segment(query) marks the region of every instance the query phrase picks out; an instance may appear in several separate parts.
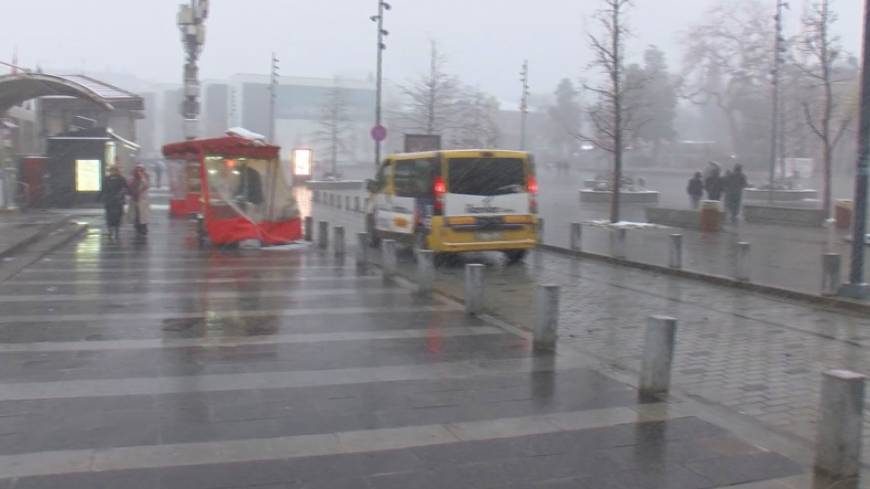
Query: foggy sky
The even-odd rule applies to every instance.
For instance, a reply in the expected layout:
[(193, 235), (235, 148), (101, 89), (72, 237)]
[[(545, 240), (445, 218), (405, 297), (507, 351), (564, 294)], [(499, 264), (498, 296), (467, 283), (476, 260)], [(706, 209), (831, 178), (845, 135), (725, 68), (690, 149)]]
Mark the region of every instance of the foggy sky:
[[(519, 99), (518, 71), (524, 57), (530, 61), (532, 90), (536, 93), (550, 93), (562, 77), (579, 78), (589, 61), (585, 38), (589, 15), (595, 8), (598, 0), (389, 0), (394, 8), (386, 17), (388, 31), (385, 76), (400, 83), (427, 69), (429, 40), (437, 40), (448, 59), (448, 71), (508, 102)], [(11, 61), (14, 46), (18, 46), (19, 64), (30, 67), (58, 68), (68, 72), (78, 70), (128, 72), (148, 81), (181, 83), (182, 50), (174, 17), (181, 0), (0, 0), (0, 10), (4, 19), (0, 33), (0, 59)], [(365, 78), (374, 71), (375, 29), (368, 17), (376, 12), (377, 0), (212, 0), (206, 48), (200, 65), (202, 78), (224, 78), (235, 73), (267, 73), (272, 50), (279, 55), (283, 76), (342, 76)], [(628, 48), (637, 55), (646, 46), (654, 43), (667, 51), (672, 70), (681, 66), (680, 32), (697, 20), (715, 0), (638, 0), (630, 18), (634, 36)], [(835, 9), (841, 14), (837, 29), (848, 51), (859, 54), (862, 5), (860, 0), (835, 0)], [(793, 24), (798, 21), (802, 0), (794, 0), (789, 16)]]

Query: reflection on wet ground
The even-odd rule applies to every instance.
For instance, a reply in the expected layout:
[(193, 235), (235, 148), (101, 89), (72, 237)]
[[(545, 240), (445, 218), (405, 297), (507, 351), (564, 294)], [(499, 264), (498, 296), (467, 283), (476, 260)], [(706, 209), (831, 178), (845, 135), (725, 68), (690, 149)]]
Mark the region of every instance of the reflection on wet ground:
[[(50, 255), (0, 285), (0, 362), (0, 488), (293, 488), (490, 487), (513, 488), (712, 488), (752, 482), (779, 484), (807, 473), (805, 466), (733, 433), (729, 428), (667, 403), (639, 403), (635, 389), (594, 368), (596, 362), (583, 354), (532, 353), (527, 338), (486, 319), (466, 317), (460, 305), (444, 297), (421, 298), (402, 282), (385, 282), (375, 269), (361, 270), (314, 249), (241, 251), (197, 249), (188, 222), (158, 220), (146, 243), (108, 244), (98, 231)], [(522, 306), (530, 284), (543, 272), (531, 266), (503, 267), (499, 255), (477, 256), (491, 264), (488, 280)], [(460, 265), (439, 272), (440, 284), (460, 281)]]

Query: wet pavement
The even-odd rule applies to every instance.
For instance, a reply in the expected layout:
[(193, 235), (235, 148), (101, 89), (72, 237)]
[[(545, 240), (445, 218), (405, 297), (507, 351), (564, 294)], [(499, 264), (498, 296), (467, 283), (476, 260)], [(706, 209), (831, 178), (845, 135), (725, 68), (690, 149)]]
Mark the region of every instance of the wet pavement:
[[(596, 358), (600, 369), (633, 377), (639, 372), (645, 320), (649, 315), (666, 314), (680, 319), (673, 371), (675, 389), (687, 398), (760, 423), (769, 429), (792, 438), (794, 444), (811, 451), (816, 431), (821, 373), (832, 368), (844, 368), (870, 374), (870, 320), (865, 316), (703, 282), (540, 251), (527, 258), (525, 266), (506, 267), (498, 254), (470, 254), (462, 256), (460, 263), (438, 269), (436, 289), (460, 300), (463, 295), (463, 263), (486, 263), (486, 311), (493, 316), (527, 330), (534, 324), (534, 293), (536, 284), (556, 284), (561, 286), (560, 354), (578, 353)], [(358, 216), (323, 206), (315, 206), (316, 215), (359, 232)], [(413, 280), (416, 272), (412, 256), (406, 252), (400, 259), (400, 273)], [(865, 417), (865, 463), (870, 463), (870, 417)]]
[[(446, 296), (420, 297), (405, 280), (385, 281), (376, 269), (358, 271), (352, 262), (312, 248), (242, 251), (197, 249), (191, 222), (158, 219), (146, 243), (125, 235), (120, 244), (109, 244), (96, 226), (81, 240), (61, 247), (0, 283), (0, 488), (262, 488), (629, 488), (812, 487), (808, 454), (762, 423), (729, 418), (690, 400), (641, 400), (625, 373), (601, 366), (601, 353), (620, 363), (625, 353), (615, 345), (608, 351), (578, 342), (566, 342), (557, 353), (533, 353), (526, 334), (498, 320), (465, 316), (461, 305)], [(517, 309), (529, 298), (528, 284), (567, 266), (542, 256), (544, 267), (497, 268), (505, 284), (487, 298), (512, 297)], [(633, 323), (638, 310), (612, 311), (613, 319), (599, 317), (626, 297), (600, 297), (596, 306), (584, 302), (587, 291), (566, 301), (566, 314), (586, 315), (611, 332)], [(438, 284), (449, 293), (458, 270), (444, 270)], [(623, 270), (584, 270), (583, 277), (610, 272), (613, 281)], [(523, 311), (511, 309), (506, 316), (523, 326)], [(606, 346), (613, 333), (599, 333)]]

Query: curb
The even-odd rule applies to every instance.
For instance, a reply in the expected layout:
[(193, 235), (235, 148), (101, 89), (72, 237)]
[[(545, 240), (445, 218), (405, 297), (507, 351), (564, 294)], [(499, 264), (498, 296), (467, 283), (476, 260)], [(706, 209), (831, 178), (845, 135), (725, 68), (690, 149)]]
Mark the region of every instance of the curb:
[(46, 237), (53, 231), (59, 227), (71, 222), (68, 218), (56, 223), (43, 225), (41, 229), (25, 239), (4, 250), (0, 250), (0, 259), (8, 257), (17, 254), (24, 249)]
[[(89, 225), (85, 223), (76, 223), (67, 221), (66, 224), (71, 224), (74, 228), (67, 232), (46, 249), (41, 250), (34, 256), (29, 256), (25, 254), (20, 267), (13, 270), (7, 274), (0, 274), (0, 282), (5, 282), (16, 276), (25, 268), (40, 260), (47, 255), (79, 238), (89, 230)], [(19, 252), (24, 250), (27, 246), (17, 246)], [(51, 235), (50, 233), (42, 235), (42, 240)], [(32, 241), (31, 246), (41, 240), (27, 240)]]
[(833, 297), (829, 297), (773, 286), (741, 281), (731, 278), (718, 275), (707, 274), (680, 269), (616, 258), (606, 255), (582, 251), (575, 251), (551, 245), (539, 244), (538, 248), (564, 255), (591, 259), (632, 268), (656, 272), (672, 276), (706, 282), (752, 292), (758, 292), (779, 297), (813, 303), (817, 305), (848, 310), (865, 314), (870, 314), (870, 303), (859, 302)]
[(48, 249), (42, 256), (55, 251), (61, 247), (79, 238), (84, 234), (90, 229), (90, 225), (86, 223), (75, 223), (76, 229), (53, 246)]

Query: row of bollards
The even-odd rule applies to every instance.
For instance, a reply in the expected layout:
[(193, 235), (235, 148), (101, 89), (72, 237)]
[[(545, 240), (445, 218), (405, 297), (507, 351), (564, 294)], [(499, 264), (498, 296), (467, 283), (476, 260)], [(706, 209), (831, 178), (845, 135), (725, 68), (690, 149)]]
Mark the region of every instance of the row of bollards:
[(353, 196), (322, 191), (314, 190), (312, 196), (313, 202), (334, 207), (340, 210), (344, 210), (356, 212), (365, 212), (365, 200), (359, 196)]
[[(327, 251), (331, 240), (333, 244), (333, 250), (336, 255), (343, 256), (346, 254), (346, 236), (344, 226), (335, 226), (332, 230), (332, 237), (330, 240), (330, 230), (328, 221), (318, 221), (317, 241), (316, 244), (319, 249)], [(305, 217), (304, 222), (304, 239), (310, 242), (314, 242), (314, 222), (312, 217)]]
[[(852, 478), (859, 474), (861, 466), (865, 376), (845, 370), (831, 370), (823, 373), (816, 443), (815, 467), (818, 471), (835, 478)], [(641, 367), (638, 384), (640, 396), (646, 398), (666, 395), (670, 392), (672, 368), (677, 336), (677, 320), (671, 317), (653, 316), (647, 319), (641, 355)], [(533, 326), (533, 346), (536, 351), (551, 351), (557, 347), (560, 310), (560, 287), (555, 285), (538, 285), (535, 298), (535, 322)], [(466, 264), (464, 282), (465, 312), (470, 315), (483, 315), (485, 310), (485, 266), (481, 264)], [(434, 285), (434, 253), (427, 250), (416, 250), (418, 290), (422, 293), (431, 293)], [(382, 241), (381, 257), (384, 276), (388, 280), (397, 276), (397, 241), (387, 239)], [(356, 264), (364, 268), (369, 261), (370, 240), (367, 233), (357, 233)], [(672, 235), (669, 266), (679, 269), (682, 265), (682, 235)], [(839, 255), (825, 255), (826, 280), (832, 284), (838, 283)], [(738, 262), (742, 267), (737, 274), (748, 278), (749, 243), (741, 243), (738, 248)], [(344, 227), (336, 226), (333, 230), (333, 244), (336, 254), (344, 254)], [(318, 246), (322, 248), (329, 247), (328, 223), (320, 221), (319, 225)], [(581, 231), (572, 224), (572, 249), (579, 250)], [(313, 223), (306, 217), (306, 237)]]
[[(834, 253), (827, 253), (822, 256), (822, 273), (821, 294), (828, 296), (837, 295), (842, 284), (842, 256)], [(752, 278), (752, 268), (751, 244), (747, 242), (737, 242), (732, 277), (736, 280), (742, 282), (750, 282)], [(668, 267), (673, 269), (680, 270), (684, 268), (684, 240), (682, 234), (671, 234), (669, 238), (668, 253)], [(616, 228), (610, 230), (609, 239), (609, 252), (611, 257), (622, 260), (627, 259), (627, 228)], [(582, 239), (583, 233), (583, 226), (580, 222), (570, 223), (569, 244), (569, 250), (575, 253), (583, 253)]]

